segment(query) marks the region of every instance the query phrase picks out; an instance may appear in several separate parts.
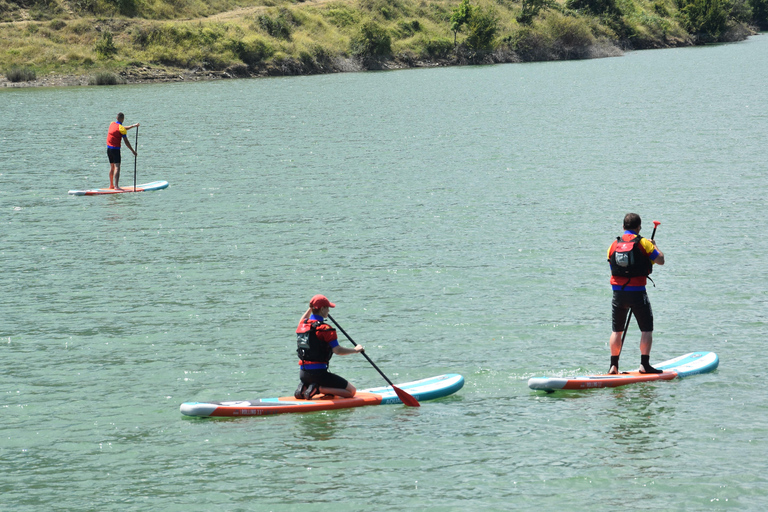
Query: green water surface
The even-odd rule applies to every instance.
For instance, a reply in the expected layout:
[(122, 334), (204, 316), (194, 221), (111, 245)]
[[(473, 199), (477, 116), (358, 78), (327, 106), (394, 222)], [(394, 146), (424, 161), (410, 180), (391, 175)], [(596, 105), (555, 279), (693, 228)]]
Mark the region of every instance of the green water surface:
[[(613, 59), (179, 84), (0, 91), (0, 415), (0, 509), (20, 511), (386, 511), (607, 510), (617, 508), (762, 511), (768, 507), (766, 452), (768, 397), (763, 383), (767, 322), (768, 243), (765, 236), (768, 39), (764, 34), (738, 44), (632, 53)], [(332, 314), (395, 383), (460, 372), (467, 382), (458, 394), (413, 408), (394, 406), (231, 420), (186, 418), (179, 413), (180, 402), (288, 396), (298, 383), (294, 329), (311, 296), (322, 292), (338, 305)], [(606, 251), (628, 210), (661, 222), (656, 238), (667, 259), (649, 292), (657, 321), (652, 363), (697, 350), (715, 351), (722, 361), (717, 372), (676, 381), (549, 395), (527, 389), (527, 378), (542, 375), (575, 376), (609, 369), (610, 297)], [(169, 180), (164, 191), (104, 197), (72, 197), (67, 190), (108, 186), (105, 132), (118, 110), (126, 113), (126, 123), (139, 122), (138, 182)], [(361, 388), (384, 384), (380, 376), (359, 356), (334, 357), (332, 368)], [(638, 331), (633, 324), (622, 357), (622, 370), (639, 364)], [(134, 160), (125, 152), (121, 185), (132, 185)]]

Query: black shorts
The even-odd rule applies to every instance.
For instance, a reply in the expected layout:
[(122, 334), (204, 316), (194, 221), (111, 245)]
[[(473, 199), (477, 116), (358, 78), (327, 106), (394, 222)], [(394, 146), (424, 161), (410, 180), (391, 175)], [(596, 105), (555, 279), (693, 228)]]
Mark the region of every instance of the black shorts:
[(302, 383), (307, 385), (314, 383), (322, 387), (342, 389), (347, 389), (348, 381), (341, 377), (330, 372), (326, 369), (320, 370), (300, 370), (300, 379)]
[(629, 310), (635, 315), (640, 332), (653, 332), (653, 315), (651, 305), (646, 291), (624, 291), (614, 290), (612, 304), (612, 328), (613, 332), (623, 332)]
[(119, 164), (121, 163), (121, 152), (119, 148), (107, 148), (107, 155), (110, 163)]

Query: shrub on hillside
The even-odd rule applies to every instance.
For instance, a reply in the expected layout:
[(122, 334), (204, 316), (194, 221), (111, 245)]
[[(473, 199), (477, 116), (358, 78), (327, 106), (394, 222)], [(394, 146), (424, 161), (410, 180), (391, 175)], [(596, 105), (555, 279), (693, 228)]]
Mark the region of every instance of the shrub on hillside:
[(728, 0), (680, 0), (680, 14), (684, 28), (701, 42), (705, 42), (716, 41), (719, 37), (727, 28), (729, 3), (728, 5)]
[(768, 0), (749, 0), (749, 4), (751, 8), (752, 12), (752, 18), (755, 23), (759, 25), (762, 30), (768, 30)]
[(107, 72), (99, 72), (92, 76), (89, 81), (89, 85), (117, 85), (125, 83), (121, 78), (113, 73)]
[(620, 16), (622, 12), (616, 0), (566, 0), (565, 4), (568, 9), (576, 10), (595, 15), (615, 15)]
[(364, 58), (375, 57), (382, 57), (391, 55), (391, 37), (385, 28), (382, 27), (373, 21), (367, 21), (362, 25), (358, 34), (352, 38), (350, 48), (353, 55), (359, 56)]
[(126, 16), (135, 16), (137, 13), (137, 0), (107, 0), (119, 14)]
[(547, 8), (549, 5), (549, 0), (522, 0), (522, 9), (521, 14), (517, 16), (516, 21), (521, 24), (526, 25), (530, 25), (539, 14), (541, 10)]
[(583, 58), (587, 56), (589, 48), (595, 43), (595, 39), (590, 28), (585, 19), (569, 16), (564, 16), (558, 13), (552, 13), (547, 16), (542, 24), (543, 29), (547, 32), (552, 43), (552, 47), (558, 58), (565, 59)]
[(468, 28), (468, 34), (465, 43), (468, 48), (477, 51), (489, 51), (493, 50), (495, 37), (498, 30), (498, 20), (495, 11), (491, 8), (475, 8), (467, 24)]
[(447, 59), (454, 51), (454, 45), (453, 41), (447, 38), (431, 38), (421, 35), (416, 41), (416, 49), (419, 55), (419, 58), (428, 59)]
[(102, 33), (100, 40), (99, 38), (94, 47), (94, 51), (101, 57), (106, 59), (111, 57), (117, 53), (117, 49), (113, 41), (113, 35), (110, 31), (106, 31)]
[(275, 49), (265, 40), (258, 36), (251, 36), (242, 40), (232, 40), (227, 44), (237, 58), (250, 67), (254, 67), (263, 62), (275, 53)]
[(286, 9), (280, 9), (277, 15), (273, 17), (266, 14), (257, 17), (256, 21), (258, 26), (271, 36), (279, 39), (290, 40), (293, 28), (297, 23), (291, 12)]
[(12, 68), (5, 73), (7, 79), (11, 82), (23, 82), (32, 81), (36, 79), (36, 73), (33, 69), (24, 67), (26, 68)]

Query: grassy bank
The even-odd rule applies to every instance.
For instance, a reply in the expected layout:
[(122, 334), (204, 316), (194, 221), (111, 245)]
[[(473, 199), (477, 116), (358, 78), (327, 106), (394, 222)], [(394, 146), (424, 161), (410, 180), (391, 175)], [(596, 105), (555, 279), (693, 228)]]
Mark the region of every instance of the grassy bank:
[(0, 40), (4, 49), (0, 55), (0, 68), (9, 81), (22, 81), (49, 74), (115, 76), (120, 81), (193, 72), (198, 75), (241, 76), (320, 73), (349, 70), (470, 63), (532, 61), (597, 57), (619, 53), (621, 49), (654, 48), (743, 39), (753, 27), (765, 22), (767, 0), (311, 0), (303, 2), (285, 0), (97, 0), (0, 0)]

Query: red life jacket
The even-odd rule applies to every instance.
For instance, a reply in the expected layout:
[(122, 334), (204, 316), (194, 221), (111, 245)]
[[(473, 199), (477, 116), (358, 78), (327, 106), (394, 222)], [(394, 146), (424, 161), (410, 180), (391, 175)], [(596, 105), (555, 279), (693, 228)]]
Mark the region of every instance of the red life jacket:
[(110, 147), (119, 148), (121, 147), (122, 137), (124, 136), (120, 129), (123, 128), (121, 124), (113, 120), (109, 127), (107, 138), (107, 145)]
[(652, 261), (641, 244), (642, 237), (628, 233), (618, 237), (611, 247), (608, 260), (610, 264), (612, 277), (611, 283), (616, 291), (616, 286), (621, 286), (621, 291), (626, 288), (645, 287), (648, 277), (652, 272)]

